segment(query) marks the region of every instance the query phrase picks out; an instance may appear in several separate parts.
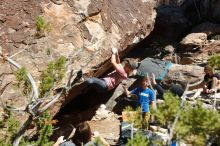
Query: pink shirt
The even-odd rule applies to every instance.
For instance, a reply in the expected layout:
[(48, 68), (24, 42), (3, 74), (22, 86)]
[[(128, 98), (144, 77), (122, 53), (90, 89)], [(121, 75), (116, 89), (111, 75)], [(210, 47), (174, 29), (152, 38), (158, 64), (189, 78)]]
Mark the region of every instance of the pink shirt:
[(114, 71), (110, 73), (105, 77), (103, 78), (105, 81), (108, 87), (108, 90), (110, 90), (114, 88), (124, 80), (127, 79), (128, 76), (123, 67), (121, 64), (118, 64), (116, 67), (115, 71)]

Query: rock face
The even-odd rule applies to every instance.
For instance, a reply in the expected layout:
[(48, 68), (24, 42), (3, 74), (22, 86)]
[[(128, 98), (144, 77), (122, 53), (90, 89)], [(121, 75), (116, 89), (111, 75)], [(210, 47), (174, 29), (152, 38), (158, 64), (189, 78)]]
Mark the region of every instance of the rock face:
[[(2, 0), (0, 3), (1, 7), (0, 14), (0, 32), (2, 52), (10, 57), (22, 66), (26, 67), (29, 72), (34, 76), (35, 81), (39, 84), (40, 76), (41, 72), (46, 68), (48, 62), (54, 60), (60, 56), (64, 56), (68, 59), (65, 77), (63, 81), (61, 81), (60, 86), (64, 87), (69, 79), (69, 75), (72, 69), (74, 73), (82, 68), (84, 73), (88, 75), (99, 76), (111, 67), (108, 61), (111, 54), (110, 48), (114, 46), (119, 48), (120, 55), (123, 56), (131, 49), (132, 44), (136, 43), (143, 38), (149, 35), (149, 33), (153, 30), (156, 13), (154, 9), (156, 6), (156, 2), (152, 0), (145, 1), (141, 0), (83, 0), (73, 1), (67, 0), (62, 3), (62, 5), (57, 5), (47, 0), (20, 1), (6, 0)], [(13, 89), (12, 84), (6, 88), (6, 90), (2, 96), (5, 102), (13, 97), (13, 101), (17, 101), (15, 107), (22, 107), (27, 103), (27, 99), (18, 93), (18, 89)], [(6, 62), (1, 62), (0, 69), (4, 75), (4, 79), (2, 79), (3, 86), (10, 82), (15, 80), (12, 70)], [(45, 22), (49, 24), (49, 31), (45, 30), (40, 36), (37, 36), (38, 33), (35, 27), (36, 17), (40, 15), (44, 18)], [(59, 109), (64, 99), (62, 99), (53, 107), (55, 108), (54, 113), (56, 113)], [(73, 98), (75, 94), (71, 94), (69, 97)], [(74, 87), (72, 92), (76, 91)], [(72, 78), (74, 79), (75, 73)]]
[(214, 34), (219, 34), (220, 32), (220, 24), (216, 24), (208, 22), (203, 22), (205, 23), (202, 23), (197, 26), (193, 28), (191, 32), (196, 33), (197, 33), (201, 32), (207, 34), (207, 36)]
[(220, 23), (220, 9), (219, 4), (220, 6), (220, 1), (216, 0), (184, 0), (183, 4), (181, 6), (184, 10), (186, 15), (192, 22), (197, 23), (205, 20), (208, 21), (216, 23)]
[(153, 32), (154, 34), (164, 38), (173, 40), (176, 39), (180, 38), (192, 25), (191, 23), (185, 15), (184, 11), (179, 7), (170, 6), (166, 6), (162, 5), (163, 6), (158, 7), (157, 11), (158, 15), (157, 13), (155, 28)]
[[(217, 24), (218, 23), (220, 23), (220, 1), (204, 0), (159, 0), (158, 3), (160, 5), (157, 9), (157, 13), (155, 28), (151, 35), (154, 38), (149, 41), (150, 42), (156, 38), (161, 38), (172, 42), (173, 41), (180, 41), (177, 39), (179, 39), (185, 35), (190, 31), (193, 26), (200, 24), (200, 25), (191, 31), (194, 33), (203, 32), (209, 35), (215, 32), (217, 33), (219, 32), (219, 28)], [(204, 31), (199, 31), (202, 29)]]

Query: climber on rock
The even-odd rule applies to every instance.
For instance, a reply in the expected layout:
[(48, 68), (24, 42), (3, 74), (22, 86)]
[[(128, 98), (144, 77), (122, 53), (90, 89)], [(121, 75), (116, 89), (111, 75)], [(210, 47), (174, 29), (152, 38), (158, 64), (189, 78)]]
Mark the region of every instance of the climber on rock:
[(153, 106), (154, 98), (155, 95), (153, 90), (151, 90), (148, 86), (150, 85), (150, 81), (149, 77), (145, 76), (143, 77), (141, 77), (141, 86), (134, 89), (135, 90), (129, 91), (124, 85), (123, 87), (127, 96), (134, 96), (137, 102), (137, 105), (141, 108), (142, 114), (142, 128), (148, 128), (149, 118), (150, 120), (150, 114), (149, 105)]
[(138, 66), (137, 62), (133, 60), (126, 59), (124, 62), (125, 62), (124, 66), (121, 64), (117, 48), (112, 48), (112, 51), (111, 62), (115, 70), (107, 75), (106, 77), (100, 79), (95, 77), (87, 78), (85, 81), (85, 83), (87, 87), (87, 89), (91, 87), (93, 87), (99, 92), (105, 92), (113, 89), (122, 82), (122, 81), (127, 79), (128, 77)]

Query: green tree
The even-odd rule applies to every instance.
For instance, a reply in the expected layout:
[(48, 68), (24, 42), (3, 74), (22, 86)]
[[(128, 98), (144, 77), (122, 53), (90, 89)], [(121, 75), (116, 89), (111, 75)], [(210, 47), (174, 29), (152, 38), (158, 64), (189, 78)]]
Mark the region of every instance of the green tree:
[(140, 133), (136, 133), (133, 138), (134, 139), (129, 139), (127, 144), (125, 145), (128, 146), (149, 146), (150, 142), (149, 144), (149, 141), (144, 134), (139, 132)]
[(164, 94), (164, 103), (159, 104), (156, 110), (150, 110), (152, 111), (152, 115), (155, 117), (158, 122), (164, 126), (170, 125), (174, 120), (177, 113), (180, 108), (180, 101), (178, 97), (173, 95), (171, 92), (168, 92)]
[(179, 139), (183, 139), (189, 143), (200, 146), (205, 145), (207, 138), (208, 135), (212, 137), (215, 137), (220, 129), (220, 114), (216, 111), (215, 111), (208, 109), (203, 108), (201, 103), (198, 102), (194, 107), (188, 104), (186, 105), (184, 110), (182, 112), (179, 120), (175, 129), (175, 133), (177, 137), (178, 134)]
[(220, 132), (219, 134), (220, 128), (220, 114), (216, 111), (209, 109), (203, 108), (202, 103), (198, 102), (193, 106), (186, 101), (185, 105), (181, 110), (180, 107), (180, 100), (176, 97), (170, 93), (166, 93), (164, 97), (164, 102), (159, 105), (158, 104), (158, 109), (153, 111), (153, 114), (158, 122), (163, 126), (167, 126), (173, 123), (178, 111), (180, 110), (181, 111), (180, 116), (174, 128), (174, 133), (173, 140), (183, 140), (190, 144), (198, 146), (202, 146), (206, 144), (208, 135), (210, 137), (214, 137), (217, 139), (219, 138)]

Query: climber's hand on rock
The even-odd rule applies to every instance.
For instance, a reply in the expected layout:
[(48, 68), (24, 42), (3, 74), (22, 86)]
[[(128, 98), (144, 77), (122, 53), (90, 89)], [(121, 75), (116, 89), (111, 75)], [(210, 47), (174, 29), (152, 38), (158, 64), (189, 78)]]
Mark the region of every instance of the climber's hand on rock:
[(114, 54), (118, 54), (118, 49), (114, 47), (112, 49), (112, 53)]

